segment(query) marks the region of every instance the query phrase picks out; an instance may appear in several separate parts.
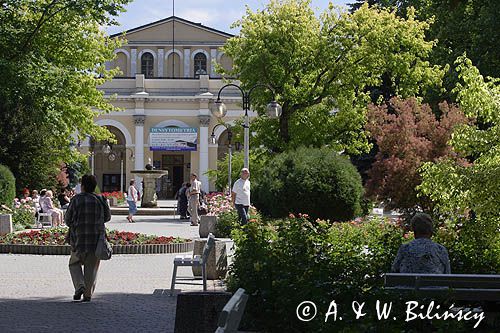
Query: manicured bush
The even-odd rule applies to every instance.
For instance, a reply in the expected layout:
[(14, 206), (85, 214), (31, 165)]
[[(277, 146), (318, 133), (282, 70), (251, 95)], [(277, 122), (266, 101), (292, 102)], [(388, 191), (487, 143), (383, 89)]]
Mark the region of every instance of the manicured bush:
[[(273, 220), (268, 223), (251, 223), (232, 232), (236, 250), (228, 281), (229, 288), (233, 291), (241, 287), (251, 296), (245, 310), (244, 329), (271, 332), (425, 332), (428, 322), (417, 320), (411, 322), (387, 320), (381, 321), (376, 318), (375, 301), (394, 302), (391, 317), (405, 318), (405, 301), (420, 300), (416, 295), (402, 295), (384, 290), (382, 274), (389, 272), (400, 245), (412, 239), (412, 233), (406, 233), (399, 223), (392, 223), (379, 219), (331, 224), (320, 220), (313, 222), (302, 215), (279, 220)], [(434, 320), (426, 330), (458, 332), (466, 331), (474, 324), (454, 321)], [(308, 322), (298, 321), (296, 309), (303, 301), (314, 301), (318, 311), (316, 318)], [(357, 320), (351, 308), (352, 301), (367, 302), (364, 311), (368, 315)], [(338, 305), (338, 315), (342, 320), (333, 321), (332, 317), (325, 323), (325, 314), (334, 299)], [(447, 229), (440, 229), (437, 241), (454, 238), (455, 234)], [(460, 248), (450, 249), (450, 256), (465, 255)], [(444, 300), (437, 300), (442, 307), (451, 305)], [(471, 267), (466, 273), (471, 273), (478, 267)]]
[(302, 147), (295, 150), (280, 154), (273, 158), (263, 169), (259, 178), (252, 177), (252, 201), (262, 214), (274, 217), (284, 217), (291, 213), (305, 213), (315, 218), (320, 218), (338, 221), (345, 221), (361, 214), (361, 202), (363, 191), (360, 175), (349, 159), (328, 148), (317, 149)]
[[(217, 220), (216, 231), (215, 236), (223, 238), (232, 238), (232, 231), (241, 227), (241, 225), (237, 211), (234, 209), (224, 211), (217, 216)], [(249, 216), (248, 223), (260, 223), (262, 219), (261, 215), (258, 212), (254, 207), (250, 207), (249, 212)]]
[(11, 206), (15, 197), (16, 192), (15, 187), (15, 178), (11, 171), (5, 165), (0, 165), (0, 205), (5, 205), (9, 207)]

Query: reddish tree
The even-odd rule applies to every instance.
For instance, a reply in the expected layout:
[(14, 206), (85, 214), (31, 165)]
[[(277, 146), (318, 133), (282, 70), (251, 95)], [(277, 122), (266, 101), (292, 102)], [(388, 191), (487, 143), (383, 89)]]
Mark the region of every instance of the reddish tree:
[(388, 105), (377, 106), (373, 105), (369, 106), (367, 129), (379, 148), (375, 161), (368, 173), (369, 178), (366, 184), (366, 190), (368, 195), (375, 199), (387, 201), (388, 208), (395, 209), (411, 210), (418, 206), (428, 210), (430, 202), (424, 198), (417, 197), (416, 186), (422, 182), (418, 170), (424, 162), (436, 160), (446, 156), (459, 159), (447, 143), (450, 139), (454, 126), (466, 123), (466, 117), (458, 107), (444, 102), (439, 105), (441, 116), (438, 120), (428, 104), (421, 105), (416, 99), (406, 99), (392, 98)]

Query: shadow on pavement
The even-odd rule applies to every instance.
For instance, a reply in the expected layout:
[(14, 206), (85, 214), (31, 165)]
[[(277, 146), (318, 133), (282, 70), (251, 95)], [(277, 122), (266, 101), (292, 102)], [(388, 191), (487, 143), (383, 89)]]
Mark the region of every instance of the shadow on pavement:
[(0, 332), (4, 333), (13, 332), (160, 332), (173, 332), (175, 321), (176, 298), (163, 293), (156, 292), (152, 294), (96, 293), (90, 303), (72, 302), (72, 296), (34, 299), (0, 299)]

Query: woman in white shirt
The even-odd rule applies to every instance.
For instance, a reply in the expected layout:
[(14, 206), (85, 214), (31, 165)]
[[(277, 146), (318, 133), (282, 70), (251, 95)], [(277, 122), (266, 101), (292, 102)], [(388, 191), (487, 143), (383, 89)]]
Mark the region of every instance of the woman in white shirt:
[(130, 223), (134, 223), (133, 217), (137, 212), (137, 207), (136, 203), (138, 200), (138, 192), (134, 185), (135, 184), (135, 180), (130, 180), (130, 185), (128, 190), (127, 201), (129, 209), (129, 216), (128, 214), (127, 219)]

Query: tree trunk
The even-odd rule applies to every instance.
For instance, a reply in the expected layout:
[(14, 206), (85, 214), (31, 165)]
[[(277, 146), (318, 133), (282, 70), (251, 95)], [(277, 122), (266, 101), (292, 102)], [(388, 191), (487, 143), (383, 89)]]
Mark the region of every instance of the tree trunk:
[(280, 129), (279, 134), (284, 143), (287, 144), (290, 142), (289, 127), (289, 120), (290, 114), (288, 109), (283, 108), (282, 110), (282, 114), (279, 120)]

